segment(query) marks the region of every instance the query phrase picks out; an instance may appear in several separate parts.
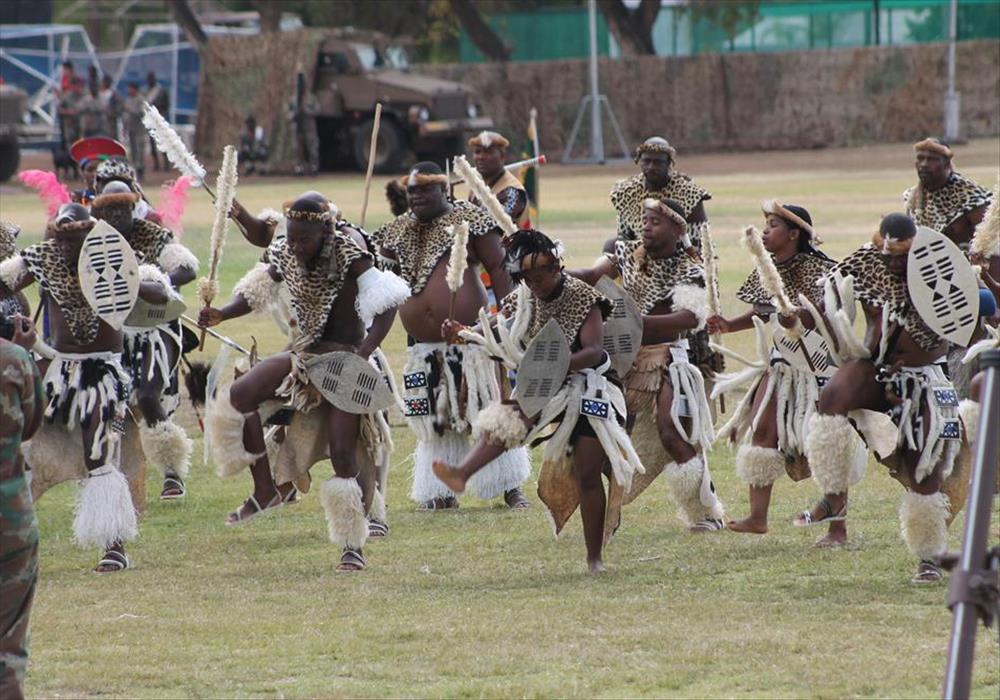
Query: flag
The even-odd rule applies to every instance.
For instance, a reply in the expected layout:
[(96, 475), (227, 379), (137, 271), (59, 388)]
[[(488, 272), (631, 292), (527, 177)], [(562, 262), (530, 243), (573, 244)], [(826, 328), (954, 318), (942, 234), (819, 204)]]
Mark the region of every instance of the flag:
[[(517, 176), (526, 190), (528, 215), (523, 225), (524, 228), (538, 227), (539, 219), (538, 165), (519, 168)], [(536, 120), (538, 111), (533, 107), (530, 111), (530, 116), (525, 147), (522, 151), (522, 159), (537, 158), (539, 154), (537, 127)]]

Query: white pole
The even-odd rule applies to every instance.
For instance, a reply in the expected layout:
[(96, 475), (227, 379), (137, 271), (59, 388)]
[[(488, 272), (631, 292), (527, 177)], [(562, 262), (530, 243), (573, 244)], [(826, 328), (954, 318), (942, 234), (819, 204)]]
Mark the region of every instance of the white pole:
[(605, 163), (605, 157), (599, 98), (597, 55), (597, 16), (596, 0), (589, 0), (588, 5), (590, 51), (589, 70), (590, 76), (591, 138), (591, 156), (598, 163)]
[(947, 90), (945, 98), (945, 120), (945, 140), (950, 142), (957, 139), (959, 130), (959, 97), (955, 90), (955, 57), (957, 34), (957, 20), (958, 0), (951, 0), (950, 5), (949, 28), (949, 39), (947, 59)]
[(177, 104), (178, 92), (179, 64), (178, 58), (179, 46), (179, 28), (175, 23), (172, 28), (171, 65), (171, 94), (169, 110), (170, 118), (171, 123), (177, 124)]

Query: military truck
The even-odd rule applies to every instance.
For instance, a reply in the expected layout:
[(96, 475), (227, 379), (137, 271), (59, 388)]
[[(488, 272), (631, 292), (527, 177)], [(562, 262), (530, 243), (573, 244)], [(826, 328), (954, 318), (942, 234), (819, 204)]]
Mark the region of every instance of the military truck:
[(463, 84), (410, 73), (403, 48), (391, 45), (383, 36), (372, 33), (339, 32), (324, 39), (319, 48), (313, 91), (314, 110), (320, 145), (320, 166), (325, 169), (345, 160), (362, 170), (367, 167), (375, 102), (383, 104), (374, 168), (379, 172), (399, 171), (415, 159), (440, 159), (463, 151), (465, 138), (469, 133), (494, 127), (492, 119), (481, 115), (474, 93)]

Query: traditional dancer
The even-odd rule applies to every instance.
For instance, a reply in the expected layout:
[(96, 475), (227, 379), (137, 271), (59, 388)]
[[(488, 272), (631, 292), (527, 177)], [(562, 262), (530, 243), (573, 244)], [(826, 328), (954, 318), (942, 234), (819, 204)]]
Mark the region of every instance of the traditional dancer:
[[(395, 275), (377, 270), (371, 254), (335, 228), (329, 207), (312, 199), (299, 198), (286, 210), (287, 236), (275, 240), (268, 251), (268, 278), (236, 287), (234, 297), (223, 309), (203, 308), (199, 320), (205, 328), (268, 306), (282, 280), (287, 287), (297, 322), (297, 334), (290, 350), (263, 360), (214, 397), (207, 411), (206, 432), (219, 473), (232, 476), (249, 466), (255, 483), (252, 495), (226, 520), (230, 524), (242, 523), (264, 511), (282, 504), (282, 496), (275, 485), (262, 429), (262, 404), (276, 398), (289, 401), (297, 412), (314, 415), (313, 444), (325, 437), (335, 476), (323, 484), (322, 495), (331, 541), (343, 549), (338, 571), (361, 570), (365, 565), (362, 548), (368, 536), (358, 457), (359, 445), (372, 450), (376, 447), (374, 416), (349, 413), (326, 402), (307, 376), (307, 362), (316, 355), (340, 351), (354, 353), (367, 360), (389, 332), (397, 306), (410, 296), (409, 287)], [(311, 451), (300, 439), (289, 435), (281, 447)], [(305, 470), (324, 456), (313, 449), (305, 458)]]
[[(481, 262), (490, 274), (499, 298), (509, 292), (509, 276), (503, 266), (504, 254), (498, 229), (485, 211), (465, 201), (449, 202), (447, 177), (435, 163), (418, 163), (408, 174), (407, 191), (410, 210), (377, 230), (373, 235), (386, 259), (392, 261), (414, 294), (400, 309), (400, 318), (408, 335), (408, 361), (404, 371), (404, 398), (408, 421), (417, 438), (411, 498), (424, 510), (459, 507), (454, 493), (432, 473), (431, 468), (435, 459), (457, 465), (469, 450), (470, 431), (479, 412), (500, 398), (496, 366), (482, 348), (444, 343), (442, 324), (448, 317), (450, 290), (446, 279), (448, 256), (455, 240), (451, 228), (466, 221), (469, 225), (468, 261), (472, 264), (466, 269), (454, 302), (454, 320), (470, 325), (487, 302), (485, 291), (475, 272)], [(530, 474), (530, 463), (526, 451), (520, 448), (502, 454), (472, 480), (471, 489), (479, 498), (490, 499), (502, 496), (509, 507), (520, 509), (529, 505), (520, 487)]]
[[(132, 383), (132, 402), (141, 411), (140, 436), (144, 453), (164, 476), (160, 500), (180, 499), (186, 495), (185, 479), (188, 475), (193, 444), (183, 429), (171, 419), (179, 404), (180, 392), (178, 371), (183, 345), (179, 321), (173, 320), (153, 327), (124, 326), (124, 361), (130, 372)], [(110, 180), (92, 202), (92, 214), (96, 219), (106, 221), (121, 233), (143, 264), (144, 279), (160, 284), (176, 295), (176, 290), (195, 279), (199, 261), (188, 249), (175, 240), (171, 231), (148, 220), (133, 216), (141, 197), (120, 180)]]
[(72, 192), (73, 201), (89, 206), (96, 193), (96, 172), (101, 163), (116, 158), (125, 158), (126, 150), (124, 146), (116, 140), (101, 136), (80, 139), (70, 146), (70, 156), (79, 165), (84, 181), (84, 189)]
[[(822, 306), (822, 279), (836, 263), (817, 249), (820, 241), (814, 231), (811, 216), (805, 208), (772, 200), (763, 203), (766, 224), (762, 237), (763, 247), (772, 258), (779, 280), (761, 281), (769, 269), (755, 269), (739, 289), (736, 297), (753, 308), (732, 320), (715, 315), (706, 322), (710, 333), (727, 333), (755, 329), (758, 335), (758, 346), (770, 349), (754, 371), (738, 373), (716, 385), (714, 394), (727, 393), (749, 382), (749, 389), (720, 433), (735, 442), (744, 437), (735, 459), (736, 474), (749, 486), (750, 515), (728, 524), (729, 529), (739, 532), (761, 534), (768, 532), (767, 516), (774, 482), (785, 472), (795, 481), (806, 479), (810, 474), (804, 455), (804, 430), (815, 409), (820, 390), (829, 374), (825, 357), (808, 359), (806, 368), (785, 358), (773, 336), (779, 323), (791, 329), (799, 322), (808, 330), (814, 326), (811, 316), (801, 309), (792, 317), (778, 313), (771, 289), (777, 282), (793, 301), (802, 294), (818, 307)], [(758, 319), (773, 321), (770, 333)], [(830, 513), (825, 519), (842, 518), (843, 514)], [(867, 461), (867, 452), (861, 452), (862, 468)]]
[[(702, 231), (709, 223), (703, 202), (711, 198), (711, 193), (695, 183), (688, 175), (674, 170), (676, 151), (666, 139), (654, 135), (635, 148), (634, 160), (640, 167), (641, 173), (616, 182), (612, 188), (610, 198), (617, 215), (618, 225), (617, 240), (635, 241), (641, 237), (643, 230), (642, 216), (644, 211), (643, 202), (649, 198), (675, 201), (681, 205), (685, 222), (684, 247), (701, 250)], [(610, 239), (605, 246), (605, 252), (613, 252), (614, 239)]]
[(458, 322), (446, 321), (442, 330), (451, 342), (460, 337), (486, 346), (515, 370), (521, 365), (528, 345), (552, 319), (570, 342), (569, 373), (538, 416), (528, 418), (515, 401), (494, 402), (477, 416), (474, 431), (481, 437), (471, 451), (458, 463), (434, 460), (434, 474), (458, 494), (472, 478), (505, 451), (531, 442), (544, 432), (548, 434), (538, 492), (550, 510), (557, 534), (579, 503), (583, 523), (589, 572), (598, 573), (605, 571), (602, 555), (606, 500), (601, 474), (609, 462), (614, 479), (627, 489), (634, 473), (643, 471), (625, 430), (625, 400), (610, 368), (611, 360), (603, 348), (603, 321), (612, 309), (609, 301), (590, 285), (564, 273), (558, 245), (538, 230), (525, 230), (514, 233), (508, 240), (508, 265), (515, 282), (523, 282), (516, 291), (503, 299), (496, 326), (512, 324), (498, 346), (486, 315), (481, 313), (481, 335), (470, 333)]
[[(504, 209), (518, 227), (523, 227), (528, 218), (526, 190), (518, 178), (504, 167), (509, 141), (501, 134), (491, 131), (483, 131), (468, 140), (468, 145), (472, 151), (475, 167)], [(482, 205), (472, 192), (469, 198), (470, 202)]]
[[(53, 433), (64, 429), (76, 436), (76, 448), (81, 447), (86, 476), (77, 498), (74, 532), (76, 542), (82, 546), (100, 546), (104, 552), (95, 570), (100, 573), (122, 571), (130, 566), (123, 544), (138, 535), (137, 519), (128, 484), (119, 464), (119, 427), (124, 422), (129, 393), (130, 377), (121, 360), (123, 334), (106, 323), (92, 308), (83, 293), (77, 267), (85, 237), (96, 223), (82, 204), (64, 204), (50, 225), (51, 237), (0, 264), (0, 281), (14, 292), (38, 281), (48, 295), (52, 331), (50, 342), (56, 353), (44, 376), (47, 405), (45, 413), (47, 423), (26, 446), (26, 459), (34, 466), (33, 453), (43, 447), (39, 442), (59, 442), (62, 438)], [(139, 296), (149, 303), (164, 304), (168, 291), (158, 284), (143, 281), (139, 286)], [(76, 461), (76, 455), (62, 451), (58, 457), (64, 464)]]
[[(286, 235), (285, 216), (272, 209), (266, 209), (257, 216), (252, 216), (235, 200), (232, 214), (248, 241), (254, 244), (267, 242), (267, 246)], [(384, 504), (387, 496), (388, 473), (393, 445), (390, 434), (387, 430), (379, 433), (379, 438), (385, 438), (378, 446), (379, 458), (376, 465), (376, 484), (378, 493), (374, 495), (374, 506), (369, 513), (369, 532), (372, 537), (386, 537), (389, 528)], [(347, 236), (372, 255), (378, 269), (382, 270), (385, 266), (369, 234), (365, 231), (342, 218), (339, 208), (324, 195), (316, 191), (308, 191), (299, 198), (315, 201), (329, 210), (335, 231)], [(297, 325), (288, 287), (281, 281), (266, 306), (255, 310), (259, 312), (268, 311), (282, 333), (294, 343), (297, 333)], [(267, 288), (275, 287), (269, 275), (268, 251), (265, 251), (260, 262), (237, 283), (235, 290), (250, 289), (263, 285)], [(399, 394), (387, 357), (378, 347), (372, 355), (372, 361), (383, 376), (393, 394)], [(388, 412), (384, 411), (377, 418), (378, 424), (388, 426)], [(278, 481), (279, 489), (286, 488), (285, 483)], [(291, 496), (284, 492), (287, 501)]]
[[(643, 344), (625, 381), (629, 415), (635, 416), (631, 436), (646, 470), (623, 494), (616, 494), (612, 504), (615, 509), (634, 500), (662, 470), (669, 484), (671, 497), (679, 511), (680, 518), (693, 533), (724, 530), (724, 510), (712, 484), (705, 455), (714, 439), (710, 409), (701, 373), (688, 359), (688, 335), (704, 328), (708, 310), (703, 268), (681, 247), (686, 225), (683, 206), (677, 201), (648, 198), (643, 202), (642, 239), (616, 242), (614, 252), (608, 254), (592, 269), (571, 273), (595, 284), (602, 276), (621, 277), (624, 288), (637, 305), (644, 321)], [(617, 513), (608, 526), (617, 527)]]
[[(947, 543), (947, 525), (962, 506), (962, 501), (946, 493), (962, 443), (956, 393), (943, 368), (947, 342), (918, 311), (907, 284), (908, 254), (918, 230), (907, 214), (890, 214), (883, 219), (873, 240), (838, 263), (828, 279), (824, 313), (832, 331), (829, 344), (839, 357), (839, 368), (820, 393), (818, 408), (806, 426), (805, 451), (814, 479), (824, 492), (823, 500), (797, 518), (799, 522), (820, 520), (845, 511), (854, 456), (863, 448), (859, 429), (869, 447), (907, 489), (899, 512), (902, 536), (911, 552), (921, 560), (913, 582), (938, 582), (943, 574), (933, 559), (943, 552)], [(854, 296), (862, 303), (866, 319), (865, 341), (863, 345), (852, 334)], [(846, 523), (832, 521), (829, 533), (817, 544), (830, 545), (846, 542)], [(948, 308), (953, 319), (976, 316), (966, 308)]]

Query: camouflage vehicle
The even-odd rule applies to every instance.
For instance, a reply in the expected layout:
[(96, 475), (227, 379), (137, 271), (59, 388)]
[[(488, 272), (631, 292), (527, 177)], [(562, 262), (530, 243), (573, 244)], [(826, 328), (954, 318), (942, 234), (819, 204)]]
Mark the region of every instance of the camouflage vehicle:
[(436, 159), (464, 151), (464, 139), (469, 133), (494, 127), (492, 119), (482, 116), (473, 92), (462, 84), (410, 73), (402, 47), (389, 45), (381, 35), (344, 32), (327, 37), (319, 47), (312, 99), (314, 106), (305, 114), (314, 113), (320, 144), (320, 160), (324, 169), (337, 161), (347, 161), (362, 169), (367, 168), (374, 104), (381, 101), (383, 107), (376, 153), (375, 169), (380, 172), (397, 171), (416, 159)]

